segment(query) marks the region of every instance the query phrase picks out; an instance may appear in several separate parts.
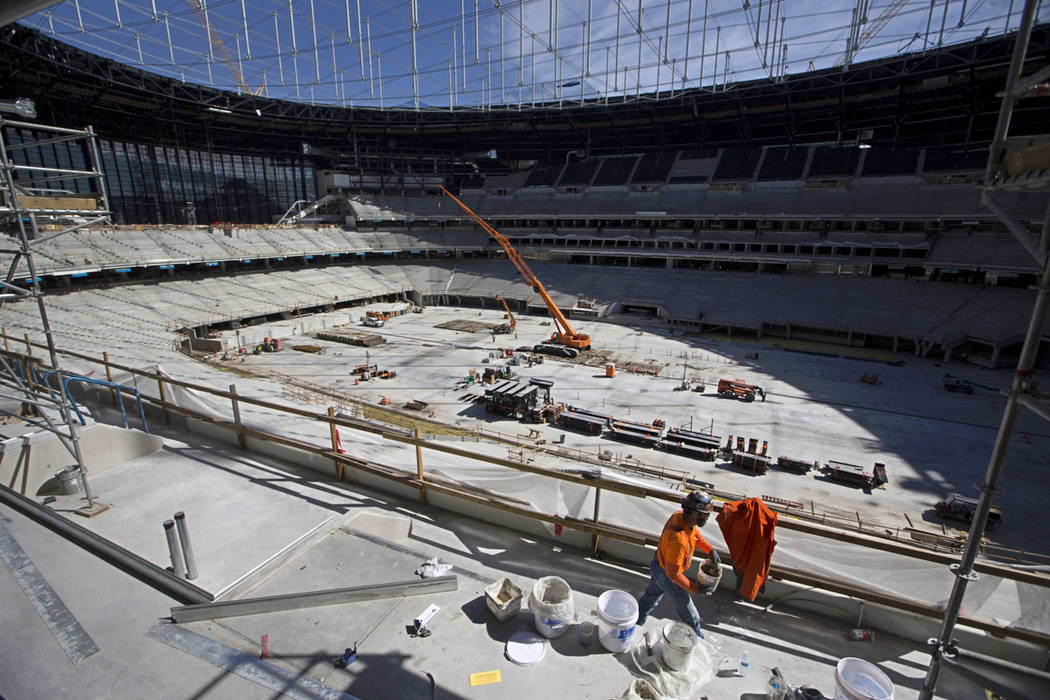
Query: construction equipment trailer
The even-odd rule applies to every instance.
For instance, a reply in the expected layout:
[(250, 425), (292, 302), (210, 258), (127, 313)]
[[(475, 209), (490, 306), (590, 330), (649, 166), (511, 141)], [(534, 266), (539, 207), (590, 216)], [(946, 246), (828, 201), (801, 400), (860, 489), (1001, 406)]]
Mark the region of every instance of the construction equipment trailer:
[(745, 402), (753, 402), (757, 393), (765, 401), (766, 394), (761, 387), (738, 380), (720, 379), (716, 390), (719, 395), (724, 398), (736, 398)]
[(576, 331), (555, 303), (543, 285), (526, 264), (509, 240), (442, 186), (441, 191), (449, 197), (501, 246), (531, 289), (540, 296), (552, 317), (557, 330), (551, 335), (550, 342), (574, 350), (573, 357), (580, 351), (590, 349), (591, 343), (588, 335)]

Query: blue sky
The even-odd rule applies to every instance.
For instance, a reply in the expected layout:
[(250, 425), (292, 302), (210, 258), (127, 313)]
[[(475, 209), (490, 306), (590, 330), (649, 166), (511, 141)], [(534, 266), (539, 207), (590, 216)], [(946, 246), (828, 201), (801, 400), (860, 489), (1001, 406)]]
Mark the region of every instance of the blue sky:
[[(413, 77), (411, 3), (407, 0), (205, 0), (206, 9), (190, 9), (200, 0), (66, 0), (22, 22), (81, 48), (157, 73), (233, 91), (244, 90), (279, 98), (327, 104), (473, 108), (557, 100), (568, 106), (599, 97), (613, 99), (686, 87), (723, 88), (724, 84), (833, 66), (844, 59), (849, 36), (862, 45), (853, 60), (859, 61), (973, 39), (986, 32), (993, 35), (1017, 28), (1022, 0), (739, 0), (418, 0), (415, 36), (416, 73)], [(851, 32), (852, 20), (859, 13), (868, 20)], [(1050, 17), (1050, 8), (1040, 7), (1041, 20)], [(215, 38), (210, 50), (205, 26)], [(243, 88), (233, 76), (242, 74)]]

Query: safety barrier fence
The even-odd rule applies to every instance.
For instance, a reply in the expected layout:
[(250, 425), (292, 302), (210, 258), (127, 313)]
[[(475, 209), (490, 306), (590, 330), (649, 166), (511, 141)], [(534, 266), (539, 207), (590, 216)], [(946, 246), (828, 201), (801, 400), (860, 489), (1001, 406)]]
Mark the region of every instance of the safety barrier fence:
[[(113, 371), (125, 372), (135, 377), (143, 401), (154, 406), (168, 423), (172, 414), (233, 431), (241, 448), (246, 449), (248, 437), (330, 460), (336, 480), (343, 481), (350, 471), (369, 475), (416, 490), (420, 501), (426, 503), (428, 493), (440, 494), (528, 519), (591, 534), (591, 549), (597, 554), (602, 537), (636, 545), (656, 546), (660, 534), (616, 526), (600, 520), (601, 493), (609, 492), (641, 499), (650, 498), (677, 503), (682, 493), (667, 488), (620, 481), (599, 474), (555, 470), (524, 460), (520, 461), (462, 447), (446, 441), (423, 439), (421, 428), (401, 429), (376, 424), (362, 419), (338, 417), (333, 407), (322, 413), (237, 394), (235, 385), (223, 390), (112, 362), (105, 353), (102, 358), (67, 350), (58, 350), (58, 354), (102, 367), (111, 382)], [(424, 472), (422, 448), (467, 460), (498, 466), (594, 489), (593, 516), (585, 518), (537, 512), (523, 501)], [(942, 607), (805, 571), (773, 565), (770, 570), (771, 578), (818, 589), (934, 619), (943, 617)], [(926, 549), (893, 539), (884, 539), (804, 520), (782, 511), (777, 527), (947, 566), (957, 563), (956, 554)], [(339, 443), (338, 427), (371, 433), (383, 439), (415, 448), (416, 473), (343, 453)], [(240, 416), (241, 405), (250, 405), (282, 416), (309, 420), (329, 428), (330, 444), (319, 444), (245, 425)], [(233, 421), (183, 406), (167, 398), (172, 386), (231, 402)], [(1050, 645), (1050, 634), (1014, 627), (967, 615), (959, 616), (960, 623), (999, 636), (1046, 646)], [(1034, 570), (1016, 568), (989, 561), (978, 561), (974, 566), (975, 572), (1050, 589), (1050, 576)], [(25, 353), (12, 351), (6, 330), (0, 330), (6, 357), (37, 374), (53, 369), (33, 353), (33, 348), (45, 349), (25, 336)], [(143, 392), (139, 379), (154, 382), (157, 388), (156, 397)]]

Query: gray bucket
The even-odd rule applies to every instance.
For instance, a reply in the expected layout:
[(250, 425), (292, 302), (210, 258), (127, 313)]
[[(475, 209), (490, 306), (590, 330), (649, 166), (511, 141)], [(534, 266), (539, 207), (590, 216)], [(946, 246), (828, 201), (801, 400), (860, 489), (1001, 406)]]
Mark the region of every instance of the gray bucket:
[(72, 495), (80, 492), (80, 488), (78, 471), (78, 467), (74, 466), (68, 466), (56, 472), (55, 477), (57, 481), (57, 488), (59, 493), (65, 495)]

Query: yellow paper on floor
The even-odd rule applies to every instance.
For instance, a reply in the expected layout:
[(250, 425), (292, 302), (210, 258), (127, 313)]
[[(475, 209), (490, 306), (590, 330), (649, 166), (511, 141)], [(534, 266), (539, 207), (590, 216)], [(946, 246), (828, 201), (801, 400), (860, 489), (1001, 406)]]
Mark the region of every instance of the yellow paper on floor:
[(495, 683), (501, 682), (501, 673), (499, 669), (490, 671), (475, 673), (470, 675), (470, 685), (471, 687)]

